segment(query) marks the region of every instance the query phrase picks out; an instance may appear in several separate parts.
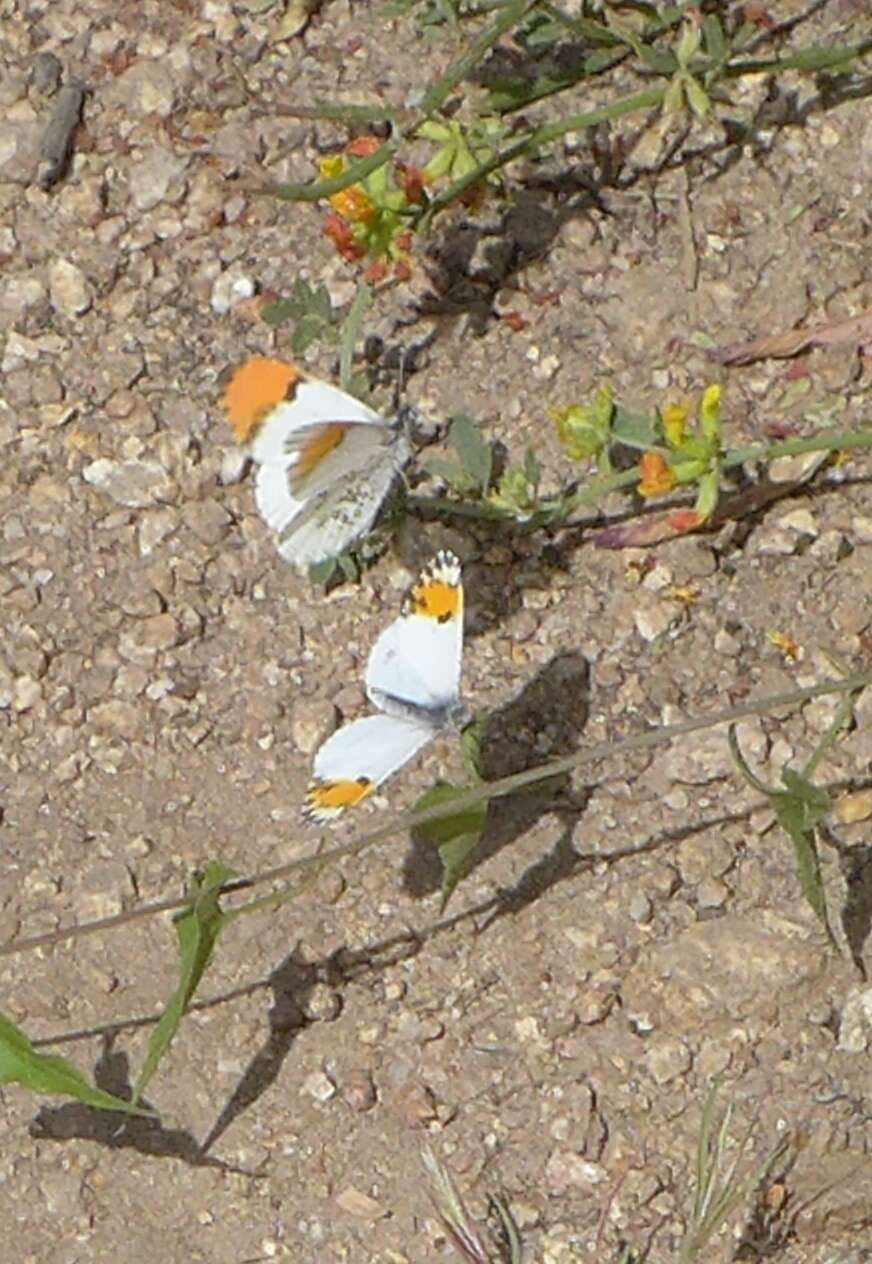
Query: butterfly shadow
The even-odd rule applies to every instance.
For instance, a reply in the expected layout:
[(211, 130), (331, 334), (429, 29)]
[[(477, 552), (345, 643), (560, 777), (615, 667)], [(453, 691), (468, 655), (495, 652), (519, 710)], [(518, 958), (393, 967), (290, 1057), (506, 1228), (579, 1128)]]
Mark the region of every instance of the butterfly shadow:
[[(516, 697), (486, 717), (480, 745), (479, 770), (482, 780), (491, 781), (521, 772), (575, 751), (589, 715), (590, 666), (580, 651), (560, 651), (540, 669)], [(470, 869), (478, 866), (529, 831), (544, 815), (555, 814), (564, 826), (563, 835), (568, 838), (579, 814), (583, 811), (587, 796), (572, 788), (569, 774), (562, 774), (490, 802), (484, 828), (471, 860)], [(412, 846), (403, 863), (403, 888), (417, 898), (429, 894), (441, 887), (442, 867), (437, 850), (419, 835), (413, 835)]]

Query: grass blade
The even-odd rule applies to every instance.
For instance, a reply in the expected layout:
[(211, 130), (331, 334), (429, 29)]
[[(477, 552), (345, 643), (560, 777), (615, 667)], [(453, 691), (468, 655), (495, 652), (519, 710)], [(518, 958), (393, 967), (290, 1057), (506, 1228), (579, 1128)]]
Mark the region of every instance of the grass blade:
[(145, 1060), (133, 1092), (133, 1102), (137, 1103), (174, 1037), (195, 992), (209, 964), (219, 935), (229, 918), (219, 908), (220, 887), (236, 876), (234, 871), (220, 861), (212, 861), (194, 877), (189, 905), (174, 918), (178, 940), (180, 979), (151, 1037)]
[(360, 281), (356, 293), (342, 327), (340, 346), (340, 387), (347, 392), (350, 388), (354, 350), (360, 335), (364, 317), (372, 296), (372, 290), (365, 281)]

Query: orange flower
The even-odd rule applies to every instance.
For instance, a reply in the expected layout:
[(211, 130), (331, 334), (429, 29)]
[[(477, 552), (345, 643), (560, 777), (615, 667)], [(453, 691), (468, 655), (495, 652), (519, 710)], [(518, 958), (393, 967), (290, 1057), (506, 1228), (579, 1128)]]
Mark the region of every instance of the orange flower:
[(395, 169), (400, 179), (400, 184), (408, 203), (417, 205), (423, 202), (425, 189), (424, 189), (426, 178), (423, 172), (417, 167), (398, 161), (395, 165)]
[(376, 207), (360, 185), (352, 185), (330, 196), (328, 200), (334, 211), (351, 223), (371, 223), (376, 213)]
[(387, 265), (384, 260), (380, 259), (371, 262), (366, 268), (363, 275), (365, 282), (373, 284), (377, 284), (383, 280), (387, 274)]
[(364, 158), (371, 156), (380, 148), (381, 143), (375, 136), (361, 136), (350, 141), (345, 148), (345, 152), (353, 157)]
[(640, 460), (640, 479), (637, 490), (641, 496), (648, 498), (667, 493), (675, 486), (675, 477), (664, 457), (659, 452), (646, 452)]
[(339, 254), (348, 261), (353, 262), (361, 258), (364, 252), (355, 240), (350, 226), (339, 214), (329, 214), (324, 222), (323, 231), (334, 243)]

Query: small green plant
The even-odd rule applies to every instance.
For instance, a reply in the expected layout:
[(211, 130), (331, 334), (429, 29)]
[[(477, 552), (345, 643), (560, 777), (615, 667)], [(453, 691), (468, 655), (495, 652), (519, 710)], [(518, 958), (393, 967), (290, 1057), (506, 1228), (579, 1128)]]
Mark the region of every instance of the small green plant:
[(717, 1107), (718, 1084), (711, 1089), (703, 1111), (697, 1147), (694, 1198), (688, 1221), (688, 1226), (680, 1246), (676, 1264), (694, 1264), (711, 1258), (706, 1252), (716, 1235), (724, 1229), (735, 1213), (748, 1204), (751, 1196), (786, 1152), (789, 1142), (787, 1138), (780, 1140), (759, 1163), (747, 1163), (747, 1155), (753, 1132), (752, 1125), (738, 1143), (729, 1135), (733, 1109), (731, 1103), (720, 1113)]
[(295, 355), (302, 355), (316, 340), (334, 345), (339, 336), (338, 318), (333, 309), (329, 294), (325, 286), (312, 287), (305, 280), (297, 279), (294, 283), (290, 294), (265, 306), (262, 312), (262, 318), (267, 324), (276, 327), (289, 320), (295, 322), (290, 342), (291, 349)]
[[(416, 840), (437, 849), (442, 870), (441, 910), (444, 911), (454, 890), (469, 870), (487, 819), (487, 802), (482, 800), (453, 813), (448, 813), (420, 826), (413, 832)], [(467, 725), (461, 736), (461, 747), (472, 784), (459, 787), (440, 781), (419, 797), (414, 806), (414, 812), (425, 812), (435, 808), (446, 808), (482, 782), (479, 772), (480, 745), (485, 725), (484, 719), (479, 719)]]
[(817, 841), (818, 828), (833, 807), (828, 793), (811, 780), (824, 756), (851, 724), (856, 696), (850, 692), (840, 703), (832, 722), (801, 772), (786, 766), (780, 771), (784, 789), (768, 787), (750, 769), (740, 749), (734, 725), (729, 730), (730, 748), (737, 768), (748, 783), (768, 800), (780, 825), (790, 839), (793, 846), (800, 888), (808, 904), (818, 918), (830, 942), (835, 944), (827, 909), (826, 894), (822, 879)]
[[(792, 70), (814, 74), (827, 70), (848, 73), (872, 47), (868, 34), (855, 44), (791, 48), (788, 24), (771, 29), (744, 19), (741, 5), (728, 14), (700, 13), (695, 5), (600, 5), (591, 17), (585, 4), (580, 14), (569, 14), (551, 0), (508, 0), (465, 4), (457, 0), (426, 0), (402, 5), (432, 32), (441, 24), (465, 31), (472, 21), (491, 20), (472, 37), (445, 73), (420, 92), (416, 106), (399, 108), (321, 101), (289, 108), (286, 113), (359, 126), (368, 121), (392, 124), (390, 140), (363, 137), (321, 164), (321, 180), (311, 184), (273, 186), (274, 195), (289, 201), (329, 201), (332, 211), (325, 227), (341, 254), (352, 263), (364, 262), (372, 279), (381, 279), (399, 264), (401, 276), (412, 265), (412, 241), (441, 211), (481, 192), (522, 158), (543, 158), (568, 134), (659, 109), (665, 121), (684, 115), (691, 125), (716, 122), (719, 108), (733, 127), (743, 111), (731, 96), (731, 83), (748, 76)], [(595, 85), (603, 104), (538, 125), (519, 113), (546, 97), (567, 97), (576, 92), (588, 100)], [(506, 39), (529, 54), (525, 71), (499, 77), (487, 64), (496, 46)], [(632, 72), (649, 86), (628, 95), (608, 91), (608, 76), (620, 66), (623, 84)], [(478, 76), (487, 89), (467, 103), (462, 100), (463, 84)], [(411, 152), (422, 145), (436, 147), (420, 166)], [(567, 62), (566, 48), (583, 50)]]

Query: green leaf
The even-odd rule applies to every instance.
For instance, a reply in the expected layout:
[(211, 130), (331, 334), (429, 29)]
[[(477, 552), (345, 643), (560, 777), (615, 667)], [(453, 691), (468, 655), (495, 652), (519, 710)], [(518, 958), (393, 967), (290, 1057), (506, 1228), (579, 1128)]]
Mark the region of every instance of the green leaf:
[(309, 566), (308, 573), (308, 577), (311, 583), (320, 586), (326, 585), (332, 577), (338, 565), (337, 558), (329, 558)]
[(291, 340), (292, 351), (297, 355), (303, 354), (311, 344), (320, 338), (325, 330), (325, 324), (321, 317), (316, 314), (312, 313), (298, 319)]
[(340, 385), (343, 390), (349, 390), (352, 376), (352, 365), (354, 350), (362, 328), (363, 319), (372, 297), (372, 289), (364, 280), (358, 284), (356, 293), (343, 324), (340, 341)]
[(647, 68), (654, 73), (665, 77), (673, 74), (678, 67), (677, 59), (671, 51), (652, 48), (642, 44), (638, 50), (639, 58)]
[(695, 116), (701, 120), (705, 119), (710, 109), (711, 103), (707, 93), (695, 77), (687, 75), (685, 79), (685, 89), (689, 105)]
[(825, 893), (821, 876), (819, 859), (814, 831), (817, 825), (831, 807), (828, 795), (792, 769), (784, 768), (781, 775), (787, 790), (773, 792), (771, 802), (779, 822), (792, 841), (797, 864), (798, 875), (802, 892), (813, 911), (819, 919), (830, 941), (834, 941), (828, 918)]
[(722, 25), (716, 14), (710, 14), (703, 19), (702, 29), (706, 52), (713, 61), (720, 62), (725, 58), (728, 48)]
[[(487, 802), (482, 802), (455, 813), (416, 827), (414, 833), (416, 840), (437, 848), (443, 870), (441, 911), (445, 909), (452, 893), (469, 868), (474, 850), (479, 841), (487, 815)], [(469, 787), (456, 787), (446, 783), (439, 783), (428, 790), (416, 801), (413, 811), (419, 812), (449, 803), (468, 792)]]
[(713, 514), (717, 505), (719, 493), (719, 474), (718, 469), (707, 471), (699, 480), (698, 493), (694, 508), (703, 521), (708, 521)]
[(662, 430), (658, 414), (639, 414), (630, 412), (618, 403), (615, 407), (611, 428), (611, 439), (633, 449), (646, 451), (657, 445), (662, 440)]
[(487, 492), (491, 477), (493, 456), (490, 443), (484, 438), (475, 422), (468, 415), (462, 414), (455, 417), (452, 422), (449, 435), (450, 441), (458, 456), (462, 468), (472, 481), (483, 493)]
[(570, 406), (557, 413), (555, 418), (559, 438), (569, 458), (575, 460), (601, 456), (608, 448), (615, 409), (613, 393), (610, 387), (604, 386), (596, 390), (589, 403)]
[(43, 1054), (36, 1051), (27, 1035), (6, 1017), (0, 1014), (0, 1083), (18, 1083), (37, 1093), (66, 1096), (97, 1109), (110, 1110), (141, 1116), (150, 1114), (134, 1103), (114, 1096), (91, 1085), (71, 1062), (58, 1055)]
[(662, 107), (663, 114), (671, 114), (680, 113), (684, 107), (684, 77), (678, 72), (670, 81), (663, 98)]
[(138, 1102), (174, 1037), (195, 992), (210, 962), (219, 935), (228, 919), (219, 906), (220, 887), (235, 876), (235, 872), (221, 861), (210, 861), (203, 871), (194, 874), (188, 906), (174, 918), (178, 941), (180, 979), (152, 1035), (146, 1056), (132, 1095), (133, 1103)]
[(473, 490), (474, 486), (472, 481), (462, 468), (454, 463), (438, 457), (429, 457), (422, 464), (430, 475), (443, 479), (457, 494), (466, 494)]
[(532, 448), (528, 447), (526, 450), (524, 460), (524, 473), (535, 495), (538, 490), (541, 476), (541, 468), (535, 452)]
[(474, 720), (465, 726), (461, 733), (461, 748), (468, 771), (477, 780), (481, 780), (481, 747), (487, 724), (487, 716)]
[(835, 942), (829, 923), (814, 830), (831, 808), (829, 796), (805, 776), (788, 767), (782, 769), (781, 778), (786, 790), (777, 790), (766, 786), (752, 771), (745, 760), (738, 743), (735, 725), (729, 725), (728, 736), (731, 753), (741, 774), (752, 787), (767, 798), (780, 824), (793, 843), (801, 889), (810, 907), (820, 921), (831, 943)]
[(360, 578), (360, 567), (358, 562), (352, 553), (343, 553), (338, 556), (336, 560), (345, 578), (351, 582), (357, 582)]

